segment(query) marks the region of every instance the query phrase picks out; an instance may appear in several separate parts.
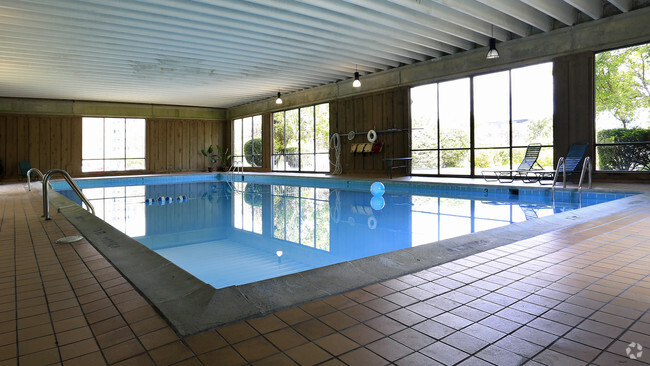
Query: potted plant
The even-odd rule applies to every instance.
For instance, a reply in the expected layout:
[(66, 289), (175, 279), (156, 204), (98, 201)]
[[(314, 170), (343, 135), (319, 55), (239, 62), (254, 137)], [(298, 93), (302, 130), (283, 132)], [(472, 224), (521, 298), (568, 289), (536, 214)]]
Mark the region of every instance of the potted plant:
[(216, 154), (215, 149), (211, 144), (207, 150), (201, 150), (202, 155), (210, 160), (210, 164), (207, 169), (211, 172), (215, 163), (220, 162), (222, 170), (227, 170), (227, 163), (231, 156), (229, 152), (227, 147), (224, 151), (219, 145), (216, 145)]
[(229, 152), (228, 148), (223, 149), (218, 145), (216, 145), (216, 148), (217, 152), (214, 156), (216, 157), (216, 160), (220, 162), (221, 168), (224, 172), (228, 170), (228, 161), (231, 157), (231, 153), (230, 155)]
[(213, 166), (216, 162), (215, 156), (213, 153), (214, 150), (213, 145), (211, 145), (205, 150), (202, 149), (201, 152), (203, 156), (209, 159), (210, 163), (207, 168), (208, 172), (212, 172), (213, 168)]

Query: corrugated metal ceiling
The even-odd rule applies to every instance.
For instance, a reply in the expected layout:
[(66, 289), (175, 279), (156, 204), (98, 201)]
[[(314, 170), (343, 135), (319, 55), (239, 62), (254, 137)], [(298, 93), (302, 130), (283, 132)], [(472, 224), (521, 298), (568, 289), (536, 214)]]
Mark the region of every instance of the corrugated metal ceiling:
[(387, 0), (198, 0), (0, 0), (0, 96), (201, 106), (226, 108), (274, 96), (278, 91), (286, 93), (351, 78), (356, 68), (363, 75), (486, 46), (491, 36), (502, 42), (596, 19), (648, 5), (647, 1), (617, 0)]

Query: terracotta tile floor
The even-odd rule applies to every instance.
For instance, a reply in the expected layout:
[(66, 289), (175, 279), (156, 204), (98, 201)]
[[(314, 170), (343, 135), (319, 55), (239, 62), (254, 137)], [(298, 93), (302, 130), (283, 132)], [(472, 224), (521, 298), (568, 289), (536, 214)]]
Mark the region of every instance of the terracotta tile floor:
[[(232, 364), (279, 365), (289, 364), (416, 365), (521, 365), (641, 364), (650, 362), (650, 207), (644, 207), (536, 237), (388, 281), (188, 337), (180, 338), (129, 283), (89, 243), (53, 244), (58, 237), (79, 234), (60, 214), (50, 221), (41, 220), (41, 196), (37, 193), (26, 193), (22, 185), (0, 185), (0, 365), (96, 365), (107, 364), (130, 365), (227, 365)], [(633, 341), (647, 348), (637, 362), (627, 357), (626, 348)]]

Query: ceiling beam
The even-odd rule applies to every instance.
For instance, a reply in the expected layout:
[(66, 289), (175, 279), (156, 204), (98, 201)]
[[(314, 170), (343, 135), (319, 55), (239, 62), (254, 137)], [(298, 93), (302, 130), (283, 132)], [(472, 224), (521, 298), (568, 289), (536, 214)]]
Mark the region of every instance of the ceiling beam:
[(409, 23), (419, 24), (420, 26), (444, 32), (456, 36), (483, 46), (488, 45), (489, 37), (481, 34), (469, 29), (450, 22), (415, 11), (387, 2), (383, 2), (372, 0), (343, 0), (349, 3), (385, 14), (386, 16), (399, 18)]
[(561, 0), (522, 0), (522, 2), (556, 19), (569, 26), (574, 25), (577, 21), (577, 10), (572, 6)]
[(457, 48), (465, 50), (471, 49), (474, 47), (473, 43), (451, 35), (435, 30), (425, 30), (418, 26), (404, 22), (399, 20), (355, 5), (329, 0), (297, 0), (297, 1), (315, 6), (345, 15), (349, 15), (355, 18), (357, 22), (361, 20), (383, 25), (382, 34), (387, 32), (403, 38), (412, 42), (417, 43), (452, 54), (457, 52)]
[[(411, 52), (411, 54), (420, 54), (417, 56), (413, 55), (413, 58), (420, 60), (422, 55), (433, 57), (439, 57), (443, 55), (442, 51), (449, 53), (444, 50), (439, 50), (409, 41), (393, 33), (386, 33), (386, 28), (373, 23), (364, 21), (348, 15), (329, 11), (315, 6), (294, 1), (280, 0), (248, 0), (251, 2), (269, 7), (276, 8), (280, 11), (286, 13), (285, 9), (291, 9), (291, 13), (298, 15), (301, 22), (310, 22), (314, 19), (318, 19), (326, 21), (330, 23), (327, 27), (332, 27), (338, 31), (347, 30), (335, 40), (345, 42), (351, 42), (354, 46), (363, 48), (371, 44), (371, 48), (384, 49), (388, 52), (392, 52), (398, 54), (402, 52)], [(373, 40), (369, 37), (366, 37), (367, 32), (371, 32), (384, 35), (380, 40)], [(449, 51), (455, 51), (455, 49), (450, 49)], [(390, 49), (385, 49), (385, 47), (390, 47)], [(314, 24), (315, 27), (319, 25)]]
[(619, 9), (622, 12), (627, 12), (631, 10), (632, 8), (632, 0), (609, 0), (609, 2)]
[(438, 19), (442, 19), (486, 36), (487, 37), (493, 37), (500, 41), (507, 41), (512, 38), (511, 33), (498, 27), (492, 30), (492, 24), (464, 13), (431, 1), (424, 1), (418, 2), (410, 0), (388, 0), (390, 2)]
[(478, 1), (503, 13), (508, 14), (545, 32), (552, 30), (553, 26), (553, 19), (549, 16), (530, 6), (518, 0), (478, 0)]
[(600, 19), (603, 15), (603, 5), (602, 0), (564, 0), (565, 2), (591, 17), (593, 19)]
[(509, 31), (522, 37), (530, 35), (531, 31), (531, 26), (524, 22), (500, 11), (473, 0), (457, 1), (459, 0), (430, 0), (482, 20), (488, 23)]

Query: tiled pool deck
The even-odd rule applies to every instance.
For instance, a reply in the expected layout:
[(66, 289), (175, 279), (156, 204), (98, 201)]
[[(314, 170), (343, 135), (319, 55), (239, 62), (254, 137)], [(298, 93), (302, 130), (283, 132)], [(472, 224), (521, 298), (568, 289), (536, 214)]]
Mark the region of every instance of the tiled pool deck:
[[(290, 364), (417, 365), (458, 364), (481, 365), (517, 365), (650, 364), (650, 205), (641, 206), (584, 223), (546, 233), (425, 270), (338, 295), (186, 337), (179, 337), (153, 307), (85, 240), (70, 244), (54, 244), (59, 237), (80, 234), (62, 215), (56, 214), (51, 222), (41, 219), (42, 197), (38, 192), (26, 192), (22, 184), (0, 185), (0, 365), (80, 364), (167, 365)], [(646, 347), (638, 360), (629, 359), (626, 350), (632, 341)]]

